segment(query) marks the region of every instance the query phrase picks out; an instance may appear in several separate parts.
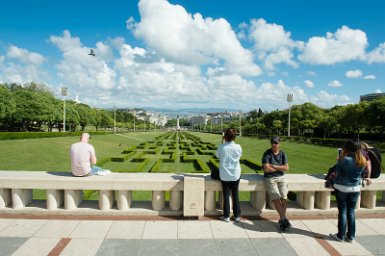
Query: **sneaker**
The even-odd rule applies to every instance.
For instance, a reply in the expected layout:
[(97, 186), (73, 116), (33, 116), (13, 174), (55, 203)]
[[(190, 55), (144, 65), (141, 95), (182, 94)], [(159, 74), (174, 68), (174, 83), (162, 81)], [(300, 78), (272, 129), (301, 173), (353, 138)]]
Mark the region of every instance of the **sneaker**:
[(285, 231), (286, 229), (286, 228), (282, 220), (280, 219), (278, 222), (278, 229), (282, 231)]
[(95, 173), (95, 175), (104, 176), (109, 174), (112, 172), (109, 170), (106, 169), (99, 171)]
[(236, 222), (240, 222), (241, 218), (240, 220), (240, 217), (235, 217), (234, 220)]
[(286, 218), (283, 219), (283, 226), (284, 224), (285, 228), (288, 228), (292, 227), (292, 226), (288, 219)]
[(346, 235), (345, 238), (345, 242), (352, 243), (353, 243), (354, 239), (349, 239)]
[(230, 222), (230, 218), (228, 217), (226, 217), (222, 215), (222, 216), (219, 217), (219, 219), (226, 222)]
[(329, 236), (335, 240), (341, 242), (343, 242), (343, 238), (342, 240), (339, 236), (338, 238), (338, 234), (334, 233), (330, 233)]

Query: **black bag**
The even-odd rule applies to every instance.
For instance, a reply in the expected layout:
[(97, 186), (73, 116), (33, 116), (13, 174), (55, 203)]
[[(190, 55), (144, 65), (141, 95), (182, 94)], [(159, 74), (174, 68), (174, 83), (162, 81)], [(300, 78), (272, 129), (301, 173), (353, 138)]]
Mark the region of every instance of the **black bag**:
[(368, 155), (371, 162), (372, 168), (371, 174), (370, 178), (378, 178), (380, 175), (382, 169), (381, 164), (381, 152), (376, 148), (370, 148), (368, 151)]
[(219, 169), (218, 168), (214, 168), (213, 170), (212, 168), (211, 175), (211, 179), (218, 180), (220, 180), (219, 171)]
[(336, 165), (332, 166), (334, 167), (329, 168), (328, 172), (325, 177), (324, 180), (325, 178), (325, 187), (328, 188), (332, 188), (330, 189), (334, 188), (334, 184), (336, 177)]

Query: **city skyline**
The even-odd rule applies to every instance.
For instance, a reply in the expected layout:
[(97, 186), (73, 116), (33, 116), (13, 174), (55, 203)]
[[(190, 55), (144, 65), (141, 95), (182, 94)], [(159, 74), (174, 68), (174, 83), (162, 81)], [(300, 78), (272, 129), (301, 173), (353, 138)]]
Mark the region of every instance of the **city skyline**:
[[(45, 84), (59, 97), (61, 87), (68, 87), (68, 99), (77, 99), (93, 107), (144, 108), (159, 107), (173, 109), (206, 108), (250, 110), (260, 108), (266, 111), (287, 108), (286, 95), (290, 93), (294, 94), (293, 104), (311, 102), (321, 107), (329, 107), (359, 102), (360, 95), (385, 91), (385, 75), (383, 71), (385, 60), (385, 35), (381, 32), (385, 24), (385, 3), (379, 0), (369, 1), (317, 1), (310, 3), (304, 0), (271, 2), (243, 0), (239, 1), (218, 1), (146, 0), (134, 1), (112, 0), (107, 4), (102, 1), (68, 1), (57, 3), (41, 0), (32, 2), (22, 1), (2, 3), (3, 14), (0, 18), (0, 83), (27, 83), (32, 81)], [(96, 56), (88, 55), (92, 48)]]

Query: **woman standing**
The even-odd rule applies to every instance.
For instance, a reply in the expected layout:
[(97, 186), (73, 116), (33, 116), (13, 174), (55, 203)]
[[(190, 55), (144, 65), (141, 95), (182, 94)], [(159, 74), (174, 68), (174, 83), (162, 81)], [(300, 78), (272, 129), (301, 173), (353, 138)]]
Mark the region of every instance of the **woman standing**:
[(230, 220), (230, 190), (232, 195), (233, 203), (233, 210), (234, 220), (239, 223), (240, 219), (240, 212), (239, 195), (238, 191), (241, 171), (240, 164), (240, 158), (242, 155), (242, 149), (240, 145), (234, 142), (236, 135), (236, 130), (231, 128), (227, 128), (223, 136), (223, 143), (219, 147), (216, 154), (220, 161), (219, 174), (222, 185), (223, 196), (224, 204), (223, 215), (219, 218), (227, 222), (231, 221)]
[(340, 156), (336, 166), (336, 178), (334, 186), (338, 209), (338, 233), (329, 234), (332, 238), (338, 241), (343, 241), (352, 242), (355, 237), (355, 206), (360, 193), (361, 177), (366, 165), (366, 160), (362, 154), (359, 144), (356, 143), (351, 140), (347, 140), (344, 145), (342, 155)]

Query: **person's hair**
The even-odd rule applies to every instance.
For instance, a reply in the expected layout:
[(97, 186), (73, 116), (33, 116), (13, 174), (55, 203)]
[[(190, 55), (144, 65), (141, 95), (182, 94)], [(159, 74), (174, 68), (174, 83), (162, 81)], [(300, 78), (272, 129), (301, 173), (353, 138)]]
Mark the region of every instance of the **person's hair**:
[(232, 128), (227, 128), (224, 133), (224, 139), (227, 141), (231, 141), (235, 140), (236, 134), (236, 130)]
[(355, 155), (356, 164), (358, 167), (362, 167), (366, 166), (366, 160), (362, 153), (360, 144), (357, 143), (352, 140), (347, 140), (344, 145), (343, 147), (344, 151), (345, 156), (346, 155), (350, 153), (354, 153)]
[(367, 143), (364, 142), (361, 142), (361, 146), (363, 150), (364, 149), (366, 151), (367, 151), (371, 148), (370, 147)]

